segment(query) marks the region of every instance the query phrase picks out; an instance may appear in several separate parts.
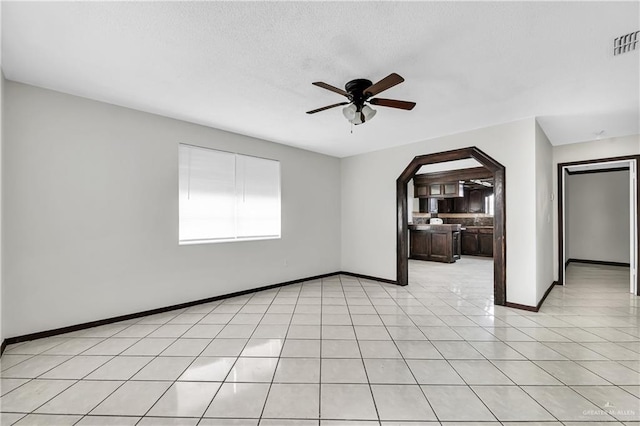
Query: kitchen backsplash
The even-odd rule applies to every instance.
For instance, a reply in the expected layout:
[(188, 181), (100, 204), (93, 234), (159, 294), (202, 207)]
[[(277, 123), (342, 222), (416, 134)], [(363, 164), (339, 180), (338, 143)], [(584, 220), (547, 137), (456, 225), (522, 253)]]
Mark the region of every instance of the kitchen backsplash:
[(463, 218), (457, 217), (459, 218), (443, 218), (443, 223), (448, 224), (461, 224), (467, 226), (493, 226), (494, 222), (493, 217), (481, 217), (467, 218)]
[[(436, 216), (441, 218), (444, 224), (460, 224), (466, 226), (494, 226), (494, 220), (493, 216), (481, 214), (466, 215), (460, 214), (440, 214)], [(429, 224), (429, 219), (433, 215), (421, 213), (413, 213), (413, 224)]]

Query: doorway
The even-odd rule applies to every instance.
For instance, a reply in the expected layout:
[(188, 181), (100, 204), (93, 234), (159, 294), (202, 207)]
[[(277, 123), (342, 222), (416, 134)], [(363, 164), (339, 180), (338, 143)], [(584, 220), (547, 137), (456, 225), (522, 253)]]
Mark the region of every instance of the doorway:
[(474, 159), (493, 174), (494, 196), (494, 231), (493, 246), (494, 272), (493, 276), (494, 284), (494, 304), (499, 305), (506, 305), (506, 240), (505, 203), (505, 167), (476, 147), (469, 147), (460, 149), (415, 157), (404, 170), (396, 182), (397, 188), (397, 281), (398, 285), (407, 285), (409, 281), (408, 264), (409, 253), (408, 234), (408, 212), (407, 185), (422, 166), (459, 160)]
[[(558, 164), (557, 172), (558, 180), (558, 246), (559, 284), (563, 285), (567, 284), (567, 268), (571, 262), (599, 265), (629, 267), (629, 292), (640, 296), (640, 287), (638, 283), (638, 264), (639, 260), (638, 243), (640, 232), (638, 225), (640, 211), (640, 190), (636, 179), (640, 156), (627, 156)], [(570, 233), (570, 225), (576, 226), (575, 220), (579, 220), (584, 230), (596, 232), (589, 228), (587, 217), (595, 213), (586, 209), (576, 213), (576, 204), (571, 198), (571, 187), (575, 191), (582, 191), (581, 186), (576, 189), (575, 184), (569, 185), (577, 176), (614, 175), (619, 175), (626, 172), (623, 183), (624, 189), (620, 183), (609, 191), (610, 198), (615, 193), (627, 193), (627, 197), (622, 198), (623, 202), (613, 202), (617, 205), (600, 206), (594, 205), (592, 210), (599, 209), (599, 218), (591, 218), (591, 223), (596, 225), (596, 230), (607, 224), (622, 226), (622, 234), (628, 234), (628, 240), (608, 234), (601, 234), (596, 243), (591, 245), (595, 248), (586, 255), (576, 251), (575, 246), (583, 248), (590, 246), (583, 242), (576, 244), (572, 237), (575, 233)], [(621, 259), (613, 260), (604, 258), (596, 249), (609, 254), (622, 251)], [(596, 188), (592, 188), (591, 194), (598, 195), (601, 191)], [(612, 218), (612, 211), (621, 217)], [(583, 235), (592, 235), (588, 231)]]

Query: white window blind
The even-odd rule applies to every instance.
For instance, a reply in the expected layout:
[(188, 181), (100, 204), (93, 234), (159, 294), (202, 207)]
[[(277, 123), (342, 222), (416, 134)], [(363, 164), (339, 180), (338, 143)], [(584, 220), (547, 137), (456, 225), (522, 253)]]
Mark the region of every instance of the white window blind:
[(279, 238), (281, 225), (280, 176), (280, 163), (276, 161), (181, 144), (179, 150), (179, 243), (218, 242), (240, 240)]

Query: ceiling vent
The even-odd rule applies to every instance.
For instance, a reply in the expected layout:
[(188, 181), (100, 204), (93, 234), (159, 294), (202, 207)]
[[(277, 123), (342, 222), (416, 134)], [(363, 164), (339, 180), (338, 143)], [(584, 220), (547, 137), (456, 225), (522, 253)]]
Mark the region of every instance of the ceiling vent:
[(637, 31), (615, 38), (614, 43), (614, 56), (629, 52), (637, 49), (640, 41), (640, 31)]

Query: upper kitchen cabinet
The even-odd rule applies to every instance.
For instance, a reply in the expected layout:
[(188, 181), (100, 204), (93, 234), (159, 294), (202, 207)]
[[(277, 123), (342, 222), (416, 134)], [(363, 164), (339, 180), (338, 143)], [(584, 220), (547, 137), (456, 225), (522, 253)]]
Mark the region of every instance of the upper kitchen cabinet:
[(467, 209), (468, 213), (484, 213), (484, 189), (473, 189), (469, 190), (468, 203)]
[(464, 197), (464, 190), (463, 183), (458, 181), (450, 182), (434, 182), (430, 180), (422, 179), (416, 176), (414, 179), (414, 197), (419, 198), (443, 198)]
[[(421, 174), (415, 175), (413, 179), (414, 185), (414, 197), (419, 198), (435, 198), (439, 199), (454, 198), (462, 198), (465, 196), (464, 191), (464, 184), (471, 179), (480, 179), (493, 177), (492, 173), (483, 167), (465, 169)], [(457, 210), (451, 204), (451, 210)], [(462, 206), (459, 202), (458, 208)]]
[(445, 198), (462, 197), (464, 196), (463, 189), (463, 183), (459, 182), (449, 182), (447, 183), (432, 183), (428, 185), (429, 197), (436, 198)]

